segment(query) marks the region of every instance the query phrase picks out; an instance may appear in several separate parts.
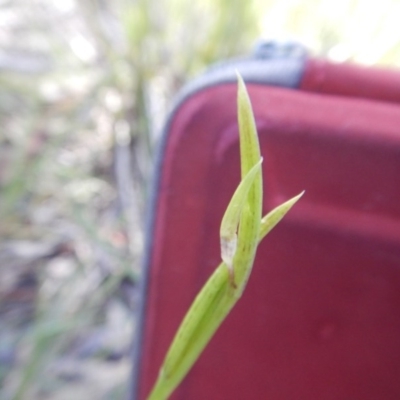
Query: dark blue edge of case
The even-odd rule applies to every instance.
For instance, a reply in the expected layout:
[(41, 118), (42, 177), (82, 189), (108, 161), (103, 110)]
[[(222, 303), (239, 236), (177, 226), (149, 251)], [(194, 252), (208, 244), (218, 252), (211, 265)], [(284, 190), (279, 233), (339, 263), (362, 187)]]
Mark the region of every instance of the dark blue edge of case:
[(141, 353), (143, 340), (147, 301), (147, 291), (149, 283), (149, 269), (152, 255), (153, 235), (155, 224), (155, 213), (165, 148), (167, 141), (172, 120), (182, 104), (191, 97), (204, 89), (224, 83), (235, 83), (237, 79), (236, 71), (240, 73), (246, 83), (255, 83), (263, 85), (276, 86), (297, 89), (303, 76), (307, 52), (303, 45), (293, 42), (285, 42), (270, 41), (259, 43), (251, 56), (219, 63), (209, 68), (205, 73), (185, 86), (180, 92), (175, 100), (174, 105), (162, 130), (161, 138), (157, 148), (148, 205), (146, 212), (145, 235), (145, 246), (141, 264), (141, 279), (139, 283), (139, 295), (140, 301), (137, 324), (134, 335), (132, 355), (133, 364), (130, 376), (130, 385), (128, 393), (128, 400), (137, 400), (139, 394)]

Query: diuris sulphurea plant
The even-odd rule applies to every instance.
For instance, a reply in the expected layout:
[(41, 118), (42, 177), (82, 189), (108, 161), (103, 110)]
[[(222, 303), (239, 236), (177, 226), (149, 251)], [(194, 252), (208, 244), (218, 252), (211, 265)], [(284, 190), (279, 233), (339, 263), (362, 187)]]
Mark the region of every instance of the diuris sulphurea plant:
[(157, 380), (147, 400), (166, 400), (184, 378), (216, 331), (241, 296), (246, 286), (253, 264), (258, 245), (261, 241), (301, 197), (302, 193), (282, 204), (262, 218), (262, 190), (263, 186), (261, 165), (263, 160), (260, 154), (260, 147), (250, 100), (243, 79), (238, 74), (238, 91), (237, 98), (240, 145), (241, 171), (241, 182), (234, 193), (223, 217), (220, 230), (221, 252), (222, 261), (203, 287), (192, 304), (182, 322), (169, 348), (159, 372)]

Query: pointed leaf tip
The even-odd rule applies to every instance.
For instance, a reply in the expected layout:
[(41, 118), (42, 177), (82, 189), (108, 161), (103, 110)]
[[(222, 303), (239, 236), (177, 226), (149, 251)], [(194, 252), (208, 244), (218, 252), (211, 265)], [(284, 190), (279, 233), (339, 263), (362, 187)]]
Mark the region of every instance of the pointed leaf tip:
[(301, 193), (295, 196), (277, 207), (271, 211), (265, 216), (261, 220), (259, 240), (261, 241), (280, 221), (286, 214), (303, 195), (305, 193), (305, 189)]

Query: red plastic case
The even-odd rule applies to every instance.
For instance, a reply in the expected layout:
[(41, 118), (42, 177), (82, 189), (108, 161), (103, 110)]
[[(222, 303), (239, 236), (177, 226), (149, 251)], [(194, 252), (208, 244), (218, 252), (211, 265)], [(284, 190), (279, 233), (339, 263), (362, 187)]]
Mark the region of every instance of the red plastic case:
[(167, 125), (160, 154), (149, 233), (142, 293), (143, 308), (136, 351), (137, 360), (132, 399), (144, 400), (155, 380), (166, 351), (186, 311), (197, 293), (220, 260), (219, 225), (224, 211), (239, 180), (239, 159), (236, 114), (236, 86), (233, 69), (241, 71), (247, 83), (259, 132), (263, 162), (265, 212), (305, 189), (306, 193), (280, 224), (267, 236), (259, 247), (252, 275), (244, 295), (172, 398), (176, 400), (242, 400), (253, 399), (288, 400), (400, 400), (400, 105), (400, 72), (342, 64), (289, 55), (275, 58), (260, 57), (219, 68), (191, 87), (175, 109)]

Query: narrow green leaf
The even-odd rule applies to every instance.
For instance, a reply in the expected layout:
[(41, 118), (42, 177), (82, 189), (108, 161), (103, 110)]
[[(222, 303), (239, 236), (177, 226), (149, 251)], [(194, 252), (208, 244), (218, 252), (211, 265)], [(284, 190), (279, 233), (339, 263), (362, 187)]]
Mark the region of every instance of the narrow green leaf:
[(234, 277), (233, 266), (233, 259), (236, 252), (237, 244), (237, 232), (241, 214), (243, 208), (247, 199), (248, 193), (261, 166), (262, 157), (257, 164), (253, 166), (244, 178), (240, 183), (233, 196), (222, 219), (220, 231), (221, 251), (221, 257), (222, 259), (228, 267), (232, 281)]
[(259, 237), (259, 241), (261, 241), (280, 221), (293, 206), (303, 195), (306, 192), (304, 191), (282, 204), (278, 206), (267, 214), (267, 215), (262, 218), (260, 228)]
[[(238, 289), (236, 295), (240, 297), (245, 287), (252, 268), (258, 242), (262, 205), (262, 174), (261, 169), (257, 173), (249, 192), (241, 213), (238, 234), (238, 240), (237, 247), (233, 262), (233, 266), (235, 281)], [(238, 73), (238, 94), (237, 98), (240, 141), (241, 166), (242, 180), (250, 169), (260, 161), (261, 157), (258, 137), (250, 99), (245, 84)]]
[(238, 119), (240, 138), (241, 167), (242, 180), (248, 172), (261, 158), (258, 137), (255, 121), (249, 96), (244, 82), (239, 73), (237, 73), (238, 81), (237, 108), (238, 106)]
[(154, 400), (167, 399), (172, 392), (188, 372), (223, 320), (236, 302), (232, 294), (233, 289), (229, 282), (228, 275), (228, 271), (225, 265), (221, 263), (196, 297), (180, 326), (168, 351), (155, 386), (147, 400)]

